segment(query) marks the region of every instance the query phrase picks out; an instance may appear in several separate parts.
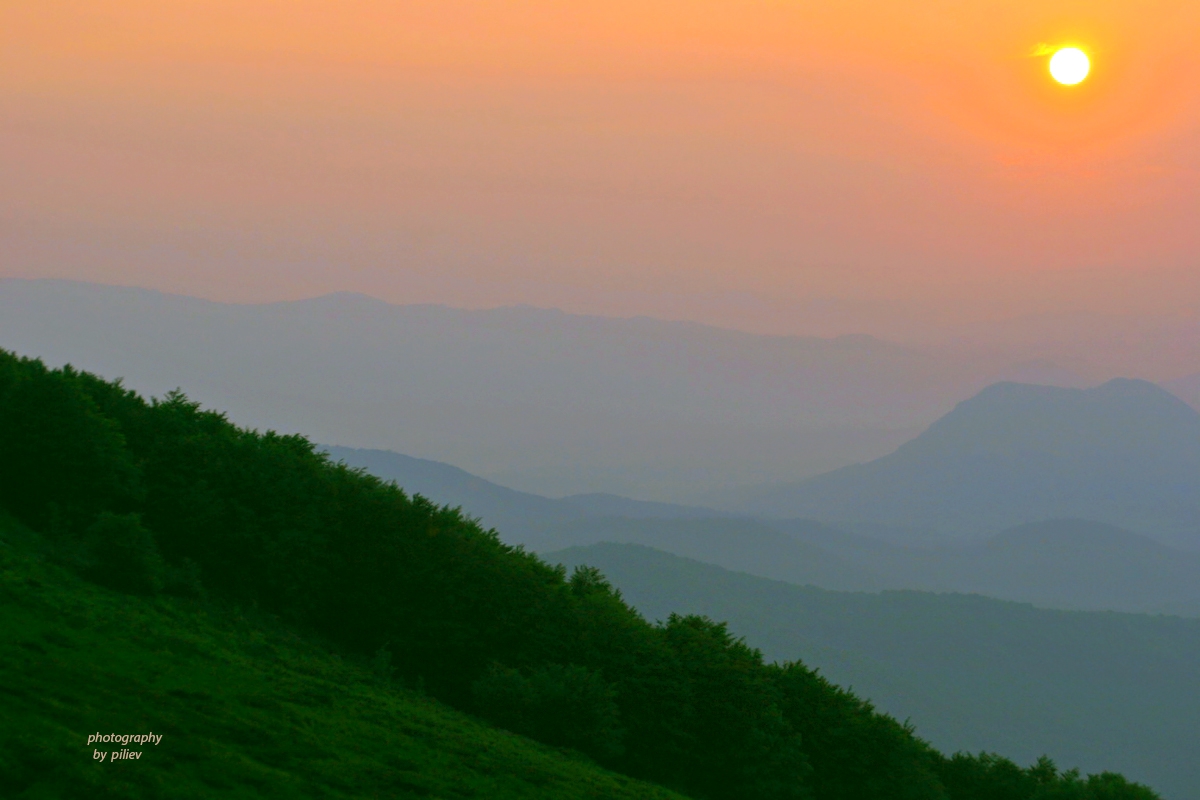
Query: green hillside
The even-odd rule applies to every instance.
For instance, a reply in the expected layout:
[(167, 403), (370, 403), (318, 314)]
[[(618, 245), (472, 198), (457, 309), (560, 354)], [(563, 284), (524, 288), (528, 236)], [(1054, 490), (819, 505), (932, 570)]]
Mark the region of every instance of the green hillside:
[[(682, 796), (599, 768), (588, 760), (485, 725), (420, 694), (389, 685), (370, 665), (350, 662), (266, 620), (179, 599), (131, 597), (84, 582), (31, 553), (31, 534), (18, 535), (11, 524), (0, 520), (0, 704), (5, 724), (0, 730), (0, 785), (4, 798), (281, 798), (662, 798)], [(158, 745), (86, 744), (89, 733), (162, 734)], [(95, 750), (142, 750), (141, 759), (99, 763), (93, 758)]]
[(586, 564), (603, 570), (631, 604), (653, 619), (672, 612), (704, 614), (726, 620), (771, 659), (799, 659), (819, 667), (826, 677), (875, 702), (883, 710), (910, 721), (936, 746), (944, 750), (997, 751), (1024, 761), (1049, 753), (1057, 762), (1090, 770), (1114, 768), (1151, 784), (1171, 800), (1200, 798), (1200, 763), (1194, 758), (1200, 724), (1200, 620), (1164, 616), (1050, 610), (973, 595), (896, 591), (873, 593), (838, 592), (768, 580), (635, 545), (604, 544), (547, 554), (547, 558), (570, 566)]
[[(1023, 769), (1000, 757), (940, 754), (904, 725), (799, 662), (769, 663), (721, 622), (693, 614), (650, 623), (630, 607), (598, 570), (554, 567), (460, 514), (330, 459), (303, 437), (242, 429), (177, 392), (149, 402), (111, 381), (0, 352), (0, 507), (32, 532), (29, 545), (54, 564), (107, 589), (95, 601), (70, 602), (69, 585), (31, 563), (13, 570), (6, 594), (21, 641), (5, 649), (16, 677), (0, 695), (5, 719), (25, 719), (4, 734), (20, 738), (3, 756), (11, 781), (63, 781), (41, 795), (128, 796), (130, 790), (103, 782), (76, 790), (71, 768), (59, 766), (85, 735), (134, 724), (197, 746), (177, 749), (158, 777), (164, 793), (204, 772), (213, 797), (289, 791), (289, 773), (327, 766), (338, 789), (351, 796), (470, 796), (471, 786), (419, 788), (404, 772), (437, 782), (463, 754), (465, 718), (434, 708), (427, 753), (402, 758), (380, 772), (359, 768), (362, 748), (403, 753), (412, 696), (372, 698), (357, 672), (322, 665), (361, 660), (455, 709), (617, 772), (706, 800), (1147, 800), (1157, 795), (1108, 772), (1083, 778), (1044, 761)], [(510, 768), (526, 759), (501, 747), (468, 745), (497, 757), (473, 763), (500, 787), (475, 791), (476, 796), (504, 796)], [(278, 619), (278, 637), (257, 638), (236, 615)], [(173, 616), (181, 631), (175, 638), (155, 621)], [(575, 780), (573, 791), (612, 796)], [(197, 754), (214, 759), (198, 768)]]

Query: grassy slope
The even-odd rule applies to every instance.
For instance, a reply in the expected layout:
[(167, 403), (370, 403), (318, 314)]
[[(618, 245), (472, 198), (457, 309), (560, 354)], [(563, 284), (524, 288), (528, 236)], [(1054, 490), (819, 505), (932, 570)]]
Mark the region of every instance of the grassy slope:
[[(9, 798), (265, 798), (270, 797), (525, 798), (680, 798), (677, 794), (604, 771), (584, 759), (487, 726), (414, 693), (384, 685), (370, 670), (348, 663), (295, 635), (187, 601), (129, 597), (88, 584), (37, 557), (22, 541), (26, 536), (0, 519), (0, 719), (0, 795)], [(160, 745), (144, 744), (141, 760), (97, 763), (86, 736), (95, 733), (162, 733)]]

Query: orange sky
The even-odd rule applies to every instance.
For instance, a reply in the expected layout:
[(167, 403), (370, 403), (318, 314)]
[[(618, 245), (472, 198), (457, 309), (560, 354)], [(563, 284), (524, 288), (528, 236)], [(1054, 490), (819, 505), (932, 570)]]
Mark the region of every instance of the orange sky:
[[(287, 299), (340, 290), (361, 291), (394, 301), (483, 306), (521, 302), (587, 312), (685, 317), (756, 330), (824, 333), (970, 321), (1052, 311), (1195, 313), (1200, 307), (1200, 3), (850, 0), (807, 2), (609, 0), (605, 2), (241, 0), (40, 0), (0, 5), (0, 275), (128, 283), (226, 300)], [(1051, 83), (1036, 47), (1078, 42), (1094, 57), (1090, 80), (1071, 90)]]

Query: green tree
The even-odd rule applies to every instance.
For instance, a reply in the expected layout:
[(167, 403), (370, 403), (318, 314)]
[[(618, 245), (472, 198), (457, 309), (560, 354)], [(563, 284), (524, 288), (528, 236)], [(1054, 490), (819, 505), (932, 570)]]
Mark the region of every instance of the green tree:
[(688, 756), (689, 781), (685, 789), (699, 797), (724, 798), (803, 798), (809, 796), (808, 781), (809, 766), (800, 735), (788, 724), (782, 712), (779, 686), (763, 663), (761, 653), (730, 634), (725, 623), (718, 623), (701, 616), (671, 615), (661, 630), (677, 659), (679, 679), (688, 685), (690, 705), (687, 723), (695, 735)]
[(40, 361), (10, 358), (0, 365), (0, 504), (34, 529), (77, 533), (102, 510), (132, 511), (141, 494), (138, 471), (117, 423), (103, 415), (80, 384), (79, 374), (69, 367), (49, 372)]
[(911, 728), (875, 711), (871, 704), (833, 685), (817, 672), (798, 662), (774, 667), (774, 675), (781, 694), (784, 717), (800, 735), (813, 770), (811, 780), (815, 795), (823, 800), (939, 800), (948, 796), (937, 773), (938, 754), (916, 736)]

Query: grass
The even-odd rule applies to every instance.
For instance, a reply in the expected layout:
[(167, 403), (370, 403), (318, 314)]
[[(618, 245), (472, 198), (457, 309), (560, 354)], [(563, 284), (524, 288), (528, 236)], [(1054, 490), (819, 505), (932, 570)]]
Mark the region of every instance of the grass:
[[(133, 597), (97, 587), (39, 556), (34, 536), (0, 519), (0, 719), (0, 796), (7, 798), (123, 798), (490, 798), (598, 798), (681, 799), (680, 795), (603, 770), (578, 754), (556, 750), (486, 725), (410, 690), (399, 689), (364, 665), (345, 661), (325, 648), (266, 621), (183, 599)], [(144, 734), (162, 734), (161, 743), (125, 746), (144, 755), (138, 760), (96, 761), (94, 750), (122, 750), (120, 744), (86, 744), (89, 733)]]

